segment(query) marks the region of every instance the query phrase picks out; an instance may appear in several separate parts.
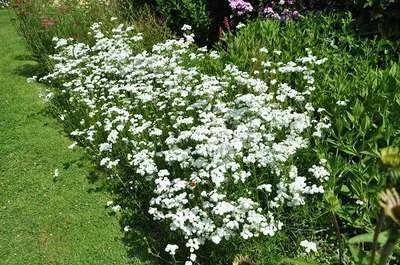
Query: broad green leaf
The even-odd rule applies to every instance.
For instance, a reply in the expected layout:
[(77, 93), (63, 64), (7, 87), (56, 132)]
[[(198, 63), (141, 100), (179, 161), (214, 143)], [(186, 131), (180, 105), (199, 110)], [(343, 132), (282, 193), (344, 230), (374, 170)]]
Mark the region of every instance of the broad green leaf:
[[(368, 243), (372, 243), (373, 241), (373, 233), (366, 233), (364, 234), (358, 235), (351, 238), (348, 241), (349, 244)], [(384, 231), (379, 234), (377, 242), (380, 244), (384, 244), (387, 240), (389, 233), (388, 231)]]
[(368, 254), (368, 253), (365, 252), (354, 246), (350, 245), (350, 251), (352, 255), (352, 259), (356, 262), (357, 265), (369, 265), (370, 263), (370, 258)]
[(343, 193), (349, 193), (350, 191), (351, 190), (347, 187), (349, 186), (343, 185), (342, 184), (340, 192), (341, 191)]

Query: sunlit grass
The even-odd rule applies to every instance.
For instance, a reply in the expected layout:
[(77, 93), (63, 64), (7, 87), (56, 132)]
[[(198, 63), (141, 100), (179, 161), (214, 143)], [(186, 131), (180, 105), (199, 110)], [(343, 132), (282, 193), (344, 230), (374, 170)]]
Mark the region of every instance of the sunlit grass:
[[(62, 130), (55, 120), (45, 113), (45, 105), (38, 96), (41, 89), (39, 85), (26, 83), (26, 77), (34, 72), (35, 63), (27, 60), (29, 56), (23, 45), (22, 39), (18, 37), (11, 23), (11, 12), (0, 9), (0, 93), (1, 97), (0, 110), (0, 264), (130, 264), (126, 251), (120, 239), (122, 235), (117, 219), (113, 216), (108, 215), (105, 205), (107, 198), (104, 193), (92, 191), (97, 187), (93, 184), (89, 184), (87, 178), (90, 168), (82, 152), (67, 150), (70, 140), (62, 135)], [(55, 168), (59, 168), (59, 176), (53, 180), (53, 176)]]

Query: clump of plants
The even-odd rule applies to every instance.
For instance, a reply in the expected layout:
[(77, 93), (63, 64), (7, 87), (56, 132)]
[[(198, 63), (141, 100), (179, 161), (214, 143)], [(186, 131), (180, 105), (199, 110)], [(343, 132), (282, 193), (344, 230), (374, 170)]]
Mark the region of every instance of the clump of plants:
[(210, 43), (210, 28), (212, 21), (209, 11), (210, 1), (204, 0), (178, 0), (174, 1), (166, 0), (143, 0), (139, 1), (133, 0), (126, 0), (122, 1), (122, 5), (129, 10), (141, 9), (144, 6), (150, 6), (157, 14), (162, 19), (167, 23), (172, 32), (180, 34), (180, 28), (185, 24), (190, 24), (193, 28), (194, 32), (196, 32), (196, 41), (202, 45)]
[[(324, 63), (325, 59), (315, 57), (309, 49), (304, 50), (304, 56), (281, 61), (278, 50), (272, 51), (275, 59), (267, 59), (268, 48), (264, 47), (261, 55), (253, 62), (262, 65), (263, 71), (247, 72), (228, 62), (221, 62), (219, 52), (193, 46), (194, 37), (190, 32), (191, 26), (183, 26), (184, 37), (170, 40), (154, 45), (151, 51), (144, 51), (141, 42), (143, 35), (130, 27), (118, 26), (109, 33), (103, 31), (100, 23), (91, 26), (92, 44), (66, 39), (55, 39), (58, 53), (53, 56), (55, 70), (41, 80), (53, 86), (49, 94), (76, 142), (88, 149), (124, 197), (120, 204), (122, 210), (135, 211), (140, 215), (150, 216), (160, 227), (167, 226), (163, 248), (170, 255), (169, 260), (184, 260), (187, 265), (202, 261), (210, 255), (210, 245), (219, 244), (225, 241), (244, 242), (260, 237), (272, 238), (286, 231), (285, 222), (311, 200), (317, 201), (324, 192), (323, 185), (330, 176), (324, 160), (319, 160), (315, 152), (308, 155), (314, 159), (306, 163), (299, 163), (301, 154), (309, 147), (309, 143), (321, 138), (330, 125), (322, 113), (317, 111), (309, 99), (316, 89), (313, 69)], [(305, 233), (296, 242), (304, 241), (299, 247), (311, 252), (316, 251), (316, 244), (303, 239), (314, 235)], [(228, 260), (238, 253), (229, 253), (221, 259)]]
[[(54, 44), (52, 40), (55, 36), (66, 38), (71, 38), (82, 41), (89, 42), (93, 41), (93, 37), (86, 34), (94, 22), (100, 22), (104, 28), (111, 29), (114, 20), (125, 21), (121, 7), (117, 1), (73, 0), (60, 0), (56, 1), (34, 0), (22, 0), (20, 1), (14, 1), (12, 6), (17, 16), (16, 24), (18, 31), (24, 38), (26, 44), (30, 50), (34, 59), (40, 63), (41, 68), (40, 72), (43, 74), (47, 72), (52, 68), (52, 63), (48, 56), (55, 53)], [(163, 25), (161, 21), (155, 19), (153, 15), (148, 8), (143, 8), (140, 13), (135, 16), (135, 25), (145, 31), (151, 33), (152, 39), (146, 38), (145, 43), (150, 47), (156, 42), (166, 38), (169, 34), (169, 30)], [(145, 25), (144, 21), (148, 22)]]
[[(241, 69), (253, 71), (262, 71), (261, 65), (255, 65), (252, 58), (257, 58), (263, 47), (273, 47), (281, 52), (280, 56), (281, 60), (286, 60), (296, 55), (300, 55), (305, 47), (315, 47), (316, 56), (327, 58), (327, 62), (314, 69), (315, 81), (318, 85), (311, 101), (329, 116), (332, 124), (326, 140), (312, 143), (313, 148), (327, 160), (331, 177), (325, 184), (325, 195), (326, 211), (318, 223), (322, 224), (329, 220), (330, 236), (326, 239), (335, 242), (335, 249), (330, 249), (324, 256), (334, 258), (328, 263), (341, 261), (346, 264), (350, 264), (352, 257), (345, 239), (358, 234), (373, 232), (377, 222), (376, 217), (380, 209), (376, 194), (387, 188), (390, 177), (382, 169), (379, 150), (389, 145), (398, 145), (400, 141), (400, 121), (398, 117), (400, 105), (398, 88), (400, 84), (398, 77), (400, 72), (396, 50), (391, 41), (374, 39), (376, 40), (361, 39), (352, 31), (351, 24), (354, 18), (337, 14), (333, 16), (309, 16), (296, 23), (289, 22), (284, 24), (272, 21), (255, 21), (240, 29), (235, 36), (225, 35), (226, 46), (221, 52), (221, 58), (232, 61)], [(274, 58), (275, 53), (267, 53), (270, 59)]]
[(400, 165), (400, 152), (398, 147), (390, 146), (381, 150), (380, 155), (381, 162), (384, 167), (382, 173), (386, 175), (387, 179), (387, 189), (379, 193), (379, 203), (382, 208), (378, 211), (376, 224), (373, 232), (356, 235), (348, 240), (349, 245), (354, 261), (360, 264), (375, 264), (386, 265), (392, 259), (398, 258), (399, 250), (398, 242), (400, 238), (400, 198), (395, 187), (398, 186), (398, 180)]

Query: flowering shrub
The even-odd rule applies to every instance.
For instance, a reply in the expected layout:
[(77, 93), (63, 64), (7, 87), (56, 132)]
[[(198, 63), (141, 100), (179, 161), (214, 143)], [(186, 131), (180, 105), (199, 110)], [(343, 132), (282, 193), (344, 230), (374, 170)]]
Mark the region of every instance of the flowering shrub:
[[(238, 236), (244, 239), (262, 236), (273, 236), (280, 230), (285, 229), (280, 212), (306, 203), (307, 198), (325, 192), (321, 184), (330, 177), (323, 161), (309, 168), (297, 164), (299, 152), (307, 148), (310, 140), (321, 137), (324, 129), (329, 127), (329, 122), (316, 111), (308, 99), (315, 89), (312, 66), (321, 64), (326, 60), (317, 58), (307, 49), (307, 56), (283, 63), (279, 59), (279, 51), (271, 51), (277, 61), (269, 61), (258, 58), (253, 60), (263, 65), (263, 72), (246, 73), (234, 65), (221, 63), (218, 52), (192, 46), (194, 36), (190, 32), (190, 26), (183, 26), (184, 38), (170, 40), (154, 45), (151, 52), (144, 51), (134, 54), (141, 49), (142, 33), (133, 33), (133, 28), (121, 25), (113, 29), (112, 34), (102, 32), (100, 24), (93, 24), (90, 35), (94, 38), (94, 45), (76, 42), (71, 39), (55, 39), (58, 53), (52, 57), (55, 63), (54, 71), (40, 80), (54, 85), (49, 96), (61, 103), (61, 119), (75, 126), (70, 135), (81, 145), (89, 148), (110, 176), (134, 194), (139, 193), (148, 212), (157, 221), (165, 223), (185, 241), (184, 246), (172, 241), (164, 249), (172, 255), (186, 247), (188, 253), (185, 265), (189, 265), (197, 260), (196, 252), (203, 244), (216, 243)], [(300, 77), (296, 83), (292, 83), (293, 77)], [(212, 65), (216, 67), (210, 71), (205, 70)], [(270, 53), (264, 47), (261, 53)]]
[(290, 19), (296, 19), (300, 17), (300, 13), (296, 10), (291, 10), (294, 8), (295, 0), (281, 0), (259, 1), (235, 0), (229, 0), (229, 4), (232, 9), (237, 15), (242, 16), (247, 14), (251, 14), (256, 11), (260, 16), (267, 18), (271, 18), (283, 21)]

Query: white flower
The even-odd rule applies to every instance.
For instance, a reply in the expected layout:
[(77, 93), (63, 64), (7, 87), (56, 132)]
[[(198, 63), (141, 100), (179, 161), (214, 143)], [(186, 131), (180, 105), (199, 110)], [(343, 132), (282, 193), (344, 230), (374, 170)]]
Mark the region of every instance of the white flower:
[(211, 237), (212, 242), (216, 244), (219, 244), (221, 240), (220, 236), (216, 235), (215, 235)]
[(184, 24), (181, 29), (183, 31), (190, 31), (192, 28), (190, 25)]
[(327, 169), (323, 166), (320, 166), (314, 165), (307, 171), (311, 172), (314, 176), (314, 177), (323, 181), (327, 180), (329, 178), (330, 174)]
[(114, 211), (116, 213), (121, 211), (122, 207), (120, 205), (116, 205), (111, 208), (113, 212)]
[(158, 174), (159, 177), (169, 176), (170, 174), (168, 170), (164, 169), (163, 169), (159, 171)]
[(211, 51), (209, 56), (214, 59), (216, 59), (220, 58), (220, 56), (217, 51)]
[(356, 199), (356, 204), (360, 205), (364, 205), (365, 204), (364, 201), (358, 199), (357, 201)]
[(73, 142), (72, 144), (68, 146), (69, 149), (73, 149), (77, 144), (77, 142)]
[(246, 26), (244, 23), (241, 22), (240, 21), (236, 27), (238, 29), (240, 29)]
[(267, 192), (272, 192), (272, 185), (270, 184), (264, 184), (257, 186), (257, 189), (266, 191)]
[(349, 101), (350, 100), (345, 99), (347, 100), (340, 100), (336, 102), (336, 105), (341, 106), (347, 106), (347, 105)]
[(178, 249), (180, 248), (176, 245), (170, 244), (168, 244), (165, 249), (166, 252), (173, 256), (174, 255), (175, 255), (177, 249)]
[(316, 243), (308, 241), (309, 240), (304, 240), (300, 242), (300, 246), (304, 247), (306, 252), (309, 253), (312, 251), (313, 252), (317, 252), (317, 248)]
[(60, 170), (56, 169), (54, 171), (53, 177), (55, 178), (59, 176), (59, 171)]
[(55, 39), (56, 41), (55, 49), (59, 49), (59, 48), (67, 45), (68, 43), (69, 42), (65, 39)]
[(33, 76), (29, 78), (27, 78), (27, 82), (30, 83), (37, 81), (37, 76)]
[(114, 202), (110, 200), (111, 201), (107, 201), (106, 203), (107, 207), (108, 207), (112, 206)]

